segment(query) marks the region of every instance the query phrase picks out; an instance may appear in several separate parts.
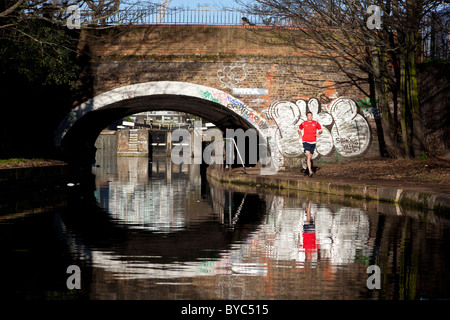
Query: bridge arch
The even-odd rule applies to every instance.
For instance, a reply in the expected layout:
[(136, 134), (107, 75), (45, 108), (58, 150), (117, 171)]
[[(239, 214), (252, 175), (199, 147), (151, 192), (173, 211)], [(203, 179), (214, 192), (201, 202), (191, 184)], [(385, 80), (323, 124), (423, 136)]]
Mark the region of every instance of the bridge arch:
[(81, 104), (69, 113), (60, 124), (55, 135), (55, 145), (70, 160), (83, 159), (90, 161), (95, 154), (94, 142), (102, 130), (113, 122), (129, 115), (146, 111), (161, 110), (173, 110), (197, 115), (214, 124), (223, 131), (227, 128), (255, 129), (264, 143), (270, 151), (268, 142), (273, 134), (274, 128), (268, 124), (266, 120), (240, 100), (223, 91), (209, 87), (192, 83), (171, 81), (155, 81), (123, 86), (98, 95)]

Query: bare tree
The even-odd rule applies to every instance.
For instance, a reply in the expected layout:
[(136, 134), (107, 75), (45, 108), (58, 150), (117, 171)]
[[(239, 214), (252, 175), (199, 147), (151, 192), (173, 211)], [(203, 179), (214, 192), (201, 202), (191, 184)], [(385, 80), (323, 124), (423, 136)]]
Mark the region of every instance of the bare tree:
[(70, 16), (74, 14), (73, 8), (79, 9), (81, 24), (84, 27), (105, 27), (109, 24), (114, 26), (122, 24), (132, 24), (138, 22), (145, 15), (153, 13), (159, 7), (152, 2), (145, 0), (139, 0), (135, 1), (131, 0), (0, 0), (0, 29), (11, 29), (33, 20), (41, 20), (49, 22), (55, 25), (66, 26)]
[[(421, 43), (431, 34), (423, 33), (432, 13), (437, 14), (439, 8), (445, 5), (443, 1), (425, 0), (257, 0), (247, 3), (237, 0), (250, 13), (260, 15), (265, 24), (273, 28), (256, 30), (262, 40), (273, 45), (286, 44), (308, 53), (312, 56), (330, 60), (349, 78), (350, 82), (370, 98), (372, 105), (379, 108), (383, 118), (377, 123), (381, 147), (385, 140), (389, 150), (380, 150), (384, 156), (388, 153), (392, 155), (413, 157), (428, 147), (423, 142), (423, 132), (417, 86), (416, 67), (417, 55), (421, 47)], [(368, 20), (375, 13), (368, 10), (371, 5), (376, 5), (380, 12), (379, 28), (369, 28)]]
[[(153, 13), (159, 7), (150, 1), (116, 0), (0, 0), (0, 41), (3, 41), (2, 47), (6, 47), (6, 40), (17, 44), (32, 41), (41, 46), (41, 52), (49, 49), (54, 53), (61, 53), (60, 48), (71, 51), (75, 49), (76, 33), (69, 34), (67, 27), (74, 28), (68, 24), (78, 18), (76, 28), (111, 28), (123, 24), (128, 25), (141, 22), (143, 16)], [(4, 52), (4, 48), (0, 48), (0, 55)]]
[[(2, 69), (8, 69), (9, 75), (19, 75), (31, 81), (42, 79), (42, 83), (74, 83), (77, 59), (80, 55), (77, 48), (80, 33), (75, 30), (70, 30), (68, 22), (72, 16), (79, 10), (79, 27), (101, 29), (114, 27), (121, 24), (129, 25), (140, 21), (141, 16), (154, 12), (157, 6), (148, 1), (116, 0), (0, 0), (0, 54)], [(2, 77), (6, 75), (6, 71), (2, 70)], [(137, 6), (142, 10), (136, 10)]]
[(106, 25), (106, 18), (111, 15), (115, 13), (119, 10), (120, 0), (98, 0), (98, 2), (91, 1), (87, 1), (86, 4), (88, 8), (92, 10), (93, 16), (102, 26)]

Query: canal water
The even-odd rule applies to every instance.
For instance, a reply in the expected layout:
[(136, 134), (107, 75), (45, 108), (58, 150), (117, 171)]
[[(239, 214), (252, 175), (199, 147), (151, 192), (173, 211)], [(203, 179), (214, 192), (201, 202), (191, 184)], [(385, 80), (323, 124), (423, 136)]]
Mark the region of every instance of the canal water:
[[(145, 158), (103, 157), (96, 160), (91, 181), (72, 181), (48, 191), (20, 193), (0, 197), (0, 242), (2, 289), (9, 299), (44, 300), (103, 300), (107, 299), (136, 300), (223, 299), (227, 300), (268, 299), (282, 300), (312, 299), (394, 300), (450, 299), (450, 220), (429, 212), (409, 211), (394, 205), (335, 198), (311, 193), (286, 193), (249, 186), (226, 186), (207, 179), (199, 165), (176, 165), (166, 158)], [(69, 270), (69, 266), (80, 267), (79, 279)], [(68, 284), (78, 284), (81, 288), (69, 289)]]

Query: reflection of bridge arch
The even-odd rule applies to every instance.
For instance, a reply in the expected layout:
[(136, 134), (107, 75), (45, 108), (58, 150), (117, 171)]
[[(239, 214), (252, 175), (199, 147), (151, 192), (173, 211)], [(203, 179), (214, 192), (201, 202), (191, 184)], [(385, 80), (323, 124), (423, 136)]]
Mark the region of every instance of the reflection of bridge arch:
[[(210, 269), (213, 273), (228, 272), (255, 275), (265, 275), (268, 267), (265, 262), (258, 263), (248, 262), (246, 258), (258, 251), (257, 247), (265, 248), (262, 254), (274, 261), (295, 261), (296, 268), (306, 268), (307, 263), (315, 262), (309, 266), (314, 269), (319, 261), (331, 263), (333, 273), (342, 265), (351, 264), (361, 257), (370, 257), (372, 249), (370, 232), (371, 216), (364, 210), (339, 205), (312, 203), (311, 213), (314, 221), (318, 250), (308, 257), (303, 246), (306, 216), (306, 205), (309, 200), (300, 197), (288, 199), (277, 195), (246, 193), (231, 191), (214, 182), (210, 185), (209, 200), (204, 201), (212, 207), (208, 217), (192, 217), (199, 207), (191, 207), (192, 211), (185, 214), (191, 220), (179, 228), (151, 228), (148, 222), (142, 221), (136, 216), (128, 222), (120, 219), (110, 211), (85, 197), (81, 202), (77, 195), (57, 222), (58, 226), (70, 244), (75, 244), (73, 252), (95, 265), (127, 278), (156, 278), (185, 277), (198, 275), (201, 261), (215, 262)], [(163, 218), (173, 226), (174, 216)], [(151, 221), (158, 224), (165, 221), (157, 218)], [(111, 198), (112, 202), (122, 205)], [(227, 215), (229, 208), (232, 215)], [(115, 189), (115, 193), (122, 191)]]
[(96, 139), (102, 130), (113, 121), (129, 115), (146, 111), (159, 110), (173, 110), (198, 115), (207, 121), (214, 123), (223, 131), (227, 128), (233, 128), (254, 129), (264, 141), (259, 143), (266, 143), (272, 132), (265, 119), (249, 107), (239, 100), (222, 91), (209, 87), (185, 82), (157, 81), (136, 84), (117, 88), (99, 95), (81, 104), (66, 116), (59, 126), (55, 136), (55, 145), (71, 158), (76, 156), (86, 158), (92, 150)]
[[(129, 222), (119, 219), (110, 208), (106, 209), (104, 203), (100, 204), (92, 189), (102, 192), (93, 185), (90, 187), (85, 186), (74, 190), (66, 210), (57, 219), (57, 226), (67, 241), (73, 245), (72, 249), (78, 256), (84, 256), (88, 259), (97, 258), (102, 266), (116, 267), (122, 265), (119, 261), (125, 261), (132, 270), (135, 263), (139, 263), (142, 268), (144, 263), (160, 266), (176, 262), (191, 263), (204, 259), (216, 259), (220, 257), (220, 253), (231, 249), (234, 243), (244, 242), (257, 228), (264, 220), (266, 208), (266, 202), (257, 194), (250, 194), (246, 196), (244, 206), (240, 208), (241, 218), (234, 228), (228, 228), (228, 221), (224, 221), (219, 217), (215, 217), (214, 212), (209, 213), (212, 217), (205, 219), (191, 220), (180, 228), (155, 228), (149, 227), (149, 221), (140, 221), (138, 217), (133, 217)], [(192, 217), (200, 206), (192, 207), (186, 206), (185, 218)], [(234, 202), (241, 202), (243, 194), (233, 193)], [(160, 213), (167, 209), (167, 213), (172, 213), (181, 207), (174, 208), (164, 208)], [(157, 224), (165, 222), (157, 217), (152, 221)], [(166, 223), (171, 223), (173, 216), (167, 218)], [(114, 189), (115, 194), (122, 191)], [(237, 209), (233, 207), (233, 216)], [(160, 194), (161, 200), (165, 196)], [(210, 202), (204, 200), (205, 205)]]

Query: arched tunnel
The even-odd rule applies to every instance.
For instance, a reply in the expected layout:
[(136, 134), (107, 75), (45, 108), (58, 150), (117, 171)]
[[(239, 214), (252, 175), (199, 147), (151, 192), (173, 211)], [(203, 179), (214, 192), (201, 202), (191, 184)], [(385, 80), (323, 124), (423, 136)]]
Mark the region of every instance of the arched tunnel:
[[(199, 116), (205, 121), (212, 123), (225, 134), (226, 129), (254, 129), (259, 147), (261, 139), (266, 140), (266, 136), (257, 126), (235, 112), (236, 102), (248, 109), (243, 103), (223, 92), (215, 89), (197, 85), (184, 83), (164, 82), (163, 87), (160, 82), (128, 86), (119, 88), (93, 98), (72, 111), (61, 124), (55, 139), (55, 143), (62, 153), (63, 159), (72, 164), (81, 165), (91, 165), (95, 160), (95, 142), (102, 130), (112, 123), (130, 115), (147, 111), (166, 110), (177, 111)], [(216, 99), (212, 96), (204, 94), (213, 90), (220, 93), (222, 100)], [(256, 163), (250, 163), (247, 151), (244, 166), (252, 166)], [(247, 139), (245, 149), (249, 148), (249, 143), (254, 143), (253, 139)], [(134, 86), (140, 86), (139, 90), (135, 90)]]

